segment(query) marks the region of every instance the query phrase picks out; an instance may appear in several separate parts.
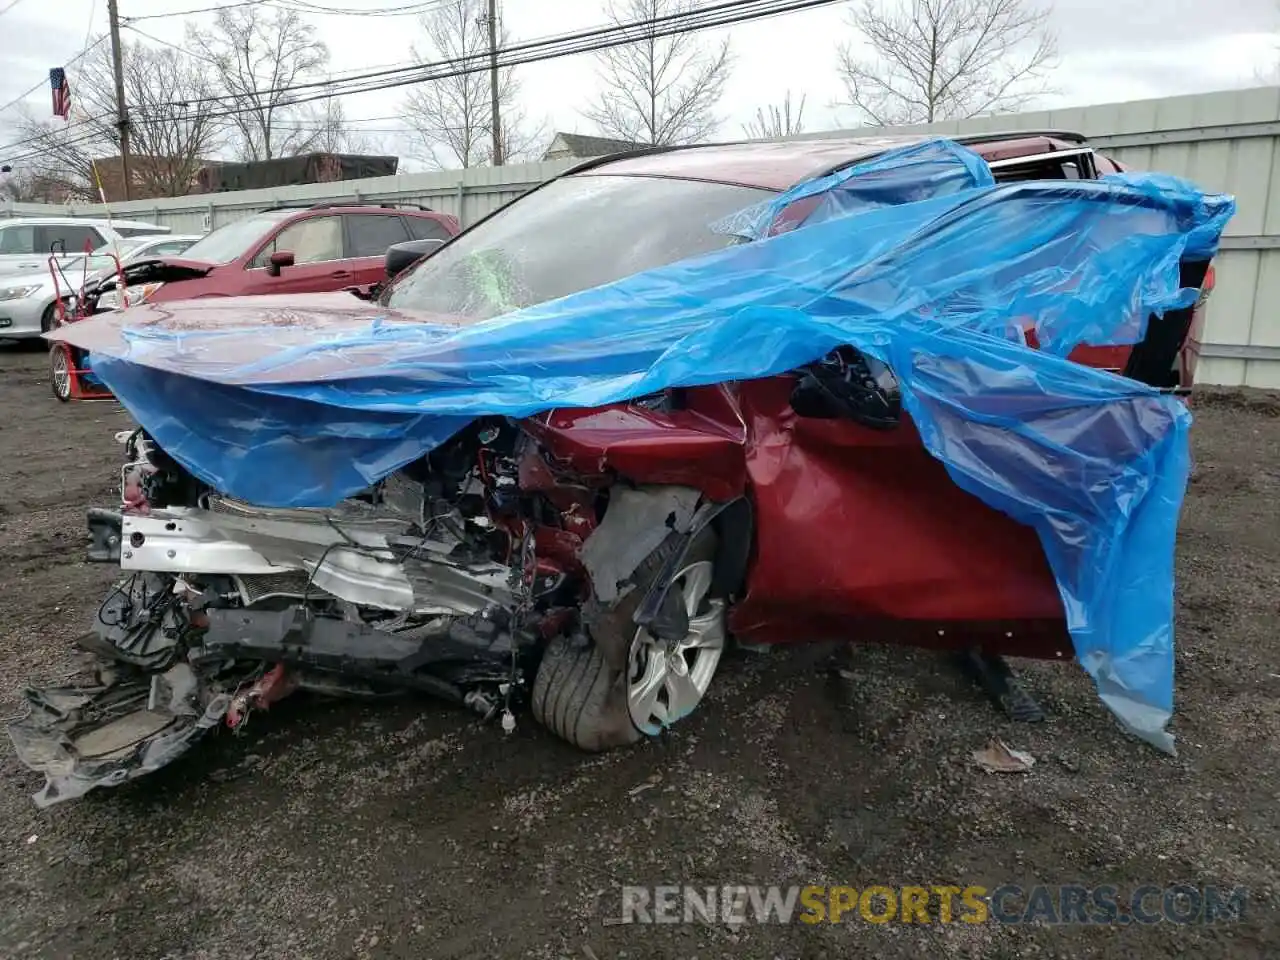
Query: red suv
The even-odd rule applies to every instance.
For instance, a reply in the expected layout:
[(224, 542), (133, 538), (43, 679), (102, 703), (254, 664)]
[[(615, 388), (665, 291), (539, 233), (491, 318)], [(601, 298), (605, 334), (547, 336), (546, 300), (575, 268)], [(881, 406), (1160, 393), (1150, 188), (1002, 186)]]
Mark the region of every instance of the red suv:
[(321, 292), (370, 287), (384, 278), (384, 257), (389, 246), (412, 240), (449, 240), (460, 231), (456, 217), (417, 206), (325, 202), (306, 207), (275, 207), (219, 228), (192, 245), (180, 258), (167, 257), (139, 262), (124, 269), (126, 287), (123, 298), (115, 275), (84, 291), (87, 312), (102, 312), (137, 303), (209, 297)]

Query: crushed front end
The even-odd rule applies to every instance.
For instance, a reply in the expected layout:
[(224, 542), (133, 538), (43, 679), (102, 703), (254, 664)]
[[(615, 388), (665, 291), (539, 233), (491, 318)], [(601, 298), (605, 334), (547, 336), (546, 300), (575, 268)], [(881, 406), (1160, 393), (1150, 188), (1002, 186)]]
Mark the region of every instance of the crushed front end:
[(126, 448), (121, 510), (89, 510), (90, 560), (119, 563), (122, 572), (78, 646), (92, 656), (93, 666), (70, 687), (25, 691), (29, 714), (8, 727), (21, 762), (47, 777), (36, 803), (45, 806), (144, 775), (174, 760), (212, 729), (240, 729), (250, 713), (297, 689), (356, 696), (418, 690), (465, 706), (509, 729), (547, 640), (580, 630), (580, 607), (590, 591), (578, 557), (600, 514), (603, 489), (563, 477), (515, 423), (501, 418), (476, 422), (444, 445), (333, 509), (257, 508), (204, 487), (139, 431), (118, 436)]

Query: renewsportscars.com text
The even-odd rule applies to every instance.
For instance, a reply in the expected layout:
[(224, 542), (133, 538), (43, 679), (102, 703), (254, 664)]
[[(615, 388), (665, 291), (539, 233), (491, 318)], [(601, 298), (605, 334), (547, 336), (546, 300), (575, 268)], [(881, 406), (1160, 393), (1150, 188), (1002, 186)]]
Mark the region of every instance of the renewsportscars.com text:
[(1248, 894), (1246, 889), (1187, 885), (1143, 885), (1124, 890), (1114, 885), (1067, 884), (1023, 886), (1008, 884), (996, 887), (947, 885), (791, 886), (726, 885), (722, 886), (663, 885), (623, 886), (620, 923), (665, 924), (694, 923), (793, 923), (816, 924), (849, 922), (927, 924), (964, 923), (1110, 925), (1170, 923), (1177, 924), (1205, 924), (1240, 921), (1244, 916)]

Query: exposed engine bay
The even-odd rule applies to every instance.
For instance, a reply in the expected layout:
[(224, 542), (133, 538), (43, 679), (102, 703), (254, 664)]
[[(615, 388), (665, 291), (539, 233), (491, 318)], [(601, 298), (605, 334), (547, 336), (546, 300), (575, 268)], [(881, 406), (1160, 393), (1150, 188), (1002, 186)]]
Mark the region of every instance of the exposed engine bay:
[(194, 478), (139, 430), (116, 437), (125, 447), (120, 510), (89, 510), (90, 560), (119, 564), (124, 575), (101, 604), (91, 630), (77, 642), (96, 661), (90, 675), (70, 687), (26, 691), (30, 714), (9, 727), (21, 760), (48, 778), (36, 801), (42, 807), (142, 775), (170, 762), (214, 727), (242, 728), (250, 714), (294, 691), (376, 696), (405, 690), (424, 692), (464, 706), (510, 731), (550, 639), (584, 644), (584, 619), (635, 588), (626, 578), (665, 539), (707, 524), (718, 508), (709, 503), (695, 519), (700, 494), (691, 488), (610, 486), (617, 478), (601, 475), (595, 484), (563, 473), (517, 423), (500, 418), (475, 422), (444, 445), (333, 509), (263, 509), (219, 495)]

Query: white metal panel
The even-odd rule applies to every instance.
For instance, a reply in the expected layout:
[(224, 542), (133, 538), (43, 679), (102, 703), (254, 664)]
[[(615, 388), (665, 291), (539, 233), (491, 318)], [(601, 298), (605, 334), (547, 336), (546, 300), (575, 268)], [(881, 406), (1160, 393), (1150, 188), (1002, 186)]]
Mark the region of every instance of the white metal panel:
[(1254, 293), (1257, 288), (1261, 251), (1229, 250), (1221, 253), (1215, 265), (1216, 279), (1215, 289), (1208, 303), (1203, 341), (1207, 344), (1248, 344), (1252, 326)]

